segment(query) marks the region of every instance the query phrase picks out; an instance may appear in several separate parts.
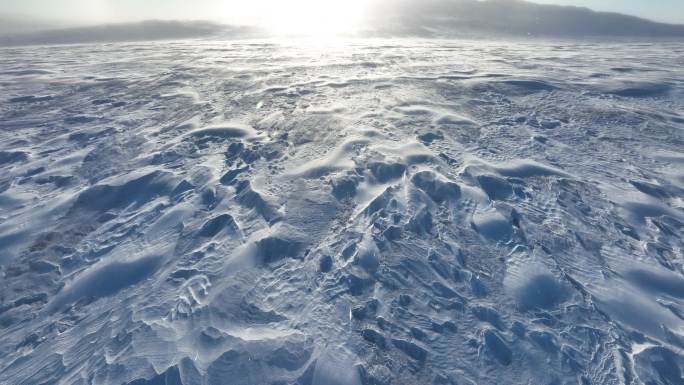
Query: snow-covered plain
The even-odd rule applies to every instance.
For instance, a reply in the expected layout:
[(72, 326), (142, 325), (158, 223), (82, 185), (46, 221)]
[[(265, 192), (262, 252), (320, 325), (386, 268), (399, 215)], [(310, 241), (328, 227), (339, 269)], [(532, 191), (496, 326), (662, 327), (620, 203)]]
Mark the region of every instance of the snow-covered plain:
[(254, 384), (344, 385), (375, 384), (684, 384), (684, 43), (480, 42), (394, 39), (348, 41), (333, 45), (271, 41), (231, 42), (198, 41), (7, 48), (0, 52), (0, 385), (56, 384)]

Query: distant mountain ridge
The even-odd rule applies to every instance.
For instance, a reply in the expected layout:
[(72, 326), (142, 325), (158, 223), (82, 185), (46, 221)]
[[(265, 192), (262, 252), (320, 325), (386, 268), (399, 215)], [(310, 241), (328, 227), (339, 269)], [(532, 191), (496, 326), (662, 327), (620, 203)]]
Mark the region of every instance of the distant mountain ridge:
[(0, 38), (0, 46), (38, 45), (47, 44), (68, 44), (106, 42), (141, 41), (197, 38), (217, 36), (236, 38), (251, 36), (256, 33), (256, 28), (231, 26), (205, 21), (172, 21), (151, 20), (139, 22), (110, 24), (94, 26), (57, 29), (34, 32), (10, 34)]
[(571, 37), (594, 36), (614, 37), (618, 36), (651, 37), (668, 37), (684, 36), (684, 25), (666, 24), (617, 13), (595, 11), (580, 7), (539, 4), (521, 0), (490, 0), (486, 1), (470, 0), (388, 0), (377, 5), (372, 13), (383, 16), (374, 18), (369, 24), (367, 32), (372, 34), (389, 35), (444, 36), (468, 34), (487, 34), (511, 36), (556, 36)]

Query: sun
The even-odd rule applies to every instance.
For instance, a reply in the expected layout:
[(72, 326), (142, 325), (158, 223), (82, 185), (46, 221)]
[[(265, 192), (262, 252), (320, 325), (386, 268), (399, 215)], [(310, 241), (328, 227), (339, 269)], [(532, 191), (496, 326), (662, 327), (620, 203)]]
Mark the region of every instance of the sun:
[(352, 33), (357, 29), (370, 0), (255, 0), (259, 6), (261, 24), (276, 35), (285, 36), (298, 36), (325, 37)]

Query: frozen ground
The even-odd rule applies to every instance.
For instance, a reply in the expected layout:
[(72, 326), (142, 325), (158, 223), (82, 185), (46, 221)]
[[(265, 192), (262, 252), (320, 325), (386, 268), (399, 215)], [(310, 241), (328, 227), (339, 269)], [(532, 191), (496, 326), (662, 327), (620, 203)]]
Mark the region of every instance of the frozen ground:
[(55, 384), (255, 384), (343, 385), (374, 384), (684, 384), (684, 43), (502, 43), (390, 40), (349, 42), (334, 46), (269, 42), (183, 42), (13, 48), (0, 50), (0, 385)]

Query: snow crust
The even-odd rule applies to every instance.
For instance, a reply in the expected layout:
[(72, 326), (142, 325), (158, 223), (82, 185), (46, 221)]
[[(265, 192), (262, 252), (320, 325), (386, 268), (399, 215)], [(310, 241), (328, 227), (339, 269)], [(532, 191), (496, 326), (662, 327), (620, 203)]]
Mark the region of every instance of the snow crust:
[(276, 41), (198, 41), (6, 48), (0, 54), (0, 384), (181, 384), (186, 385), (249, 384), (349, 385), (388, 384), (680, 384), (684, 367), (684, 44), (672, 43), (483, 42), (393, 39), (349, 41), (330, 46)]

